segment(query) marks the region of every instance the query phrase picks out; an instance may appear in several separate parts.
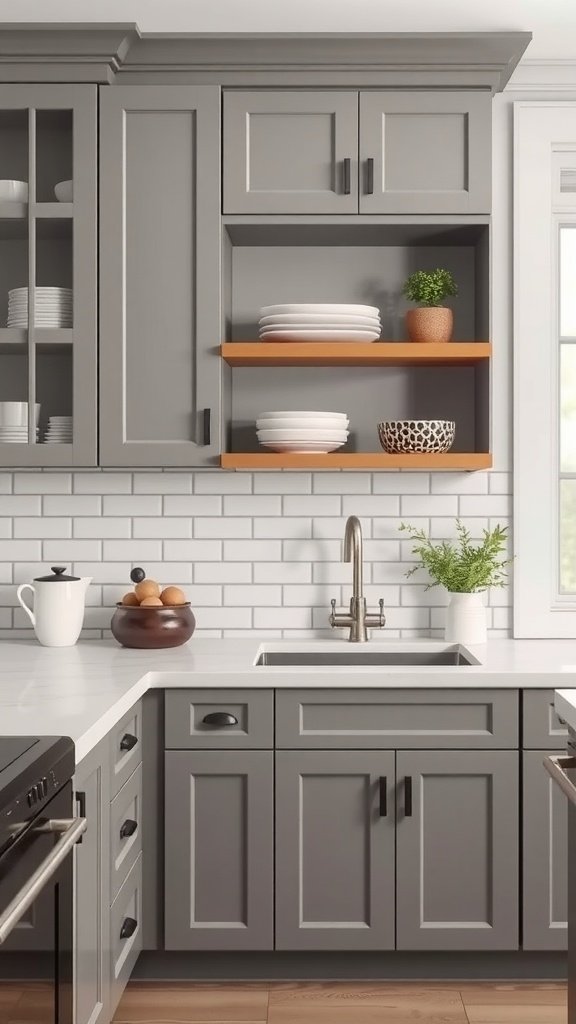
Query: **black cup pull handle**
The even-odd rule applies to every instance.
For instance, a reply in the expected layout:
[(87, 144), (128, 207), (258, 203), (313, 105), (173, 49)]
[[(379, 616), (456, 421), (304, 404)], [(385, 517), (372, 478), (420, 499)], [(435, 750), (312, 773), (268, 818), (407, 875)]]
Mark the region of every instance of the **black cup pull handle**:
[(412, 817), (412, 777), (406, 775), (404, 785), (404, 813), (405, 817)]
[[(78, 812), (78, 816), (81, 817), (86, 818), (86, 793), (83, 791), (75, 791), (75, 799), (77, 806)], [(82, 836), (81, 834), (77, 841), (78, 845), (82, 844)]]
[(382, 776), (379, 780), (379, 817), (386, 817), (388, 812), (387, 803), (387, 776)]
[(371, 157), (367, 159), (366, 170), (366, 193), (370, 195), (374, 193), (374, 158)]
[(133, 935), (136, 930), (138, 924), (137, 920), (133, 918), (126, 917), (123, 922), (120, 931), (120, 938), (125, 939), (129, 938)]
[(138, 825), (136, 821), (132, 819), (126, 819), (123, 823), (120, 828), (120, 838), (123, 839), (127, 838), (131, 836), (136, 832)]
[(348, 196), (351, 192), (351, 159), (346, 157), (343, 161), (343, 193)]
[(206, 446), (210, 446), (211, 442), (211, 408), (206, 408), (203, 412), (203, 444)]
[(126, 733), (122, 738), (120, 742), (120, 750), (125, 751), (130, 751), (135, 747), (138, 742), (138, 738), (132, 734)]
[(206, 715), (202, 720), (205, 725), (216, 727), (230, 727), (238, 724), (238, 719), (233, 714), (226, 712), (213, 712)]

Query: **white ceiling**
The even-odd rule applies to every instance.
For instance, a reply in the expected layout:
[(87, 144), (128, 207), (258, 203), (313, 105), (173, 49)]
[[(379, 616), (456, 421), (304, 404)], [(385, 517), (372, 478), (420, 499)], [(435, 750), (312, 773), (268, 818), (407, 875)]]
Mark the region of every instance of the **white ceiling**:
[(529, 30), (535, 35), (526, 56), (533, 59), (576, 59), (576, 0), (0, 0), (0, 20), (19, 22), (71, 21), (76, 22), (135, 21), (143, 32), (300, 32), (476, 31)]

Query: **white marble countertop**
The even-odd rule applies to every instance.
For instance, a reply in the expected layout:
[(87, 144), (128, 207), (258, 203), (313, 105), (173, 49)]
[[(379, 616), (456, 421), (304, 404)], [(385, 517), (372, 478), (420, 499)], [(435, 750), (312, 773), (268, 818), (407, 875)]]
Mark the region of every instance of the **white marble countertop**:
[[(245, 639), (192, 639), (187, 645), (173, 650), (143, 651), (122, 649), (114, 641), (86, 642), (71, 648), (45, 648), (30, 640), (0, 643), (0, 735), (69, 735), (75, 742), (77, 764), (148, 689), (183, 687), (313, 687), (508, 688), (525, 687), (558, 688), (565, 684), (576, 686), (576, 641), (496, 640), (481, 648), (469, 649), (476, 663), (471, 666), (367, 666), (261, 667), (255, 665), (260, 649), (322, 651), (330, 648), (353, 657), (358, 648), (343, 641), (266, 641), (256, 635)], [(369, 642), (369, 651), (406, 649), (441, 650), (447, 646), (440, 641)], [(576, 724), (576, 690), (573, 691), (572, 706)]]

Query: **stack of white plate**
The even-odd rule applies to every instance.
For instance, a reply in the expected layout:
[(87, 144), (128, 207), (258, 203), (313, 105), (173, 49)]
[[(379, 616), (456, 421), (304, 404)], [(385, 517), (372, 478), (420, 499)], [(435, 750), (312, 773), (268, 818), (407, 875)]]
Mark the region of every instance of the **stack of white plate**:
[[(72, 328), (73, 304), (72, 289), (53, 287), (37, 287), (35, 291), (35, 326), (39, 328)], [(9, 291), (8, 315), (7, 326), (15, 328), (28, 328), (28, 287), (14, 288)]]
[(263, 306), (260, 312), (259, 328), (260, 340), (267, 342), (375, 342), (381, 335), (381, 323), (378, 307), (363, 305), (301, 303)]
[[(0, 443), (28, 443), (28, 427), (4, 427), (0, 426)], [(39, 430), (36, 427), (36, 439), (38, 439)]]
[(50, 416), (44, 439), (45, 443), (50, 444), (68, 444), (72, 443), (73, 437), (72, 416)]
[(274, 411), (261, 413), (256, 422), (258, 440), (262, 447), (279, 452), (310, 453), (328, 453), (341, 447), (347, 442), (349, 421), (345, 413), (310, 411)]

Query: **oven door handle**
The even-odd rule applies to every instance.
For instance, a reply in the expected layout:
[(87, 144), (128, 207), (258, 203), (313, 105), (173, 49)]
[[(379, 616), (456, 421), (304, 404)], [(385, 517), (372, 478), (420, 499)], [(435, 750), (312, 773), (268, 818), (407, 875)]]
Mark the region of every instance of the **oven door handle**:
[(66, 858), (87, 827), (87, 819), (82, 817), (70, 819), (60, 819), (48, 821), (39, 828), (38, 832), (60, 834), (60, 837), (49, 854), (38, 867), (0, 915), (0, 945), (6, 940), (16, 925)]
[(572, 756), (566, 756), (550, 755), (545, 757), (543, 763), (546, 770), (572, 804), (576, 804), (576, 786), (572, 781), (567, 774), (567, 770), (572, 769), (576, 769), (576, 757)]

